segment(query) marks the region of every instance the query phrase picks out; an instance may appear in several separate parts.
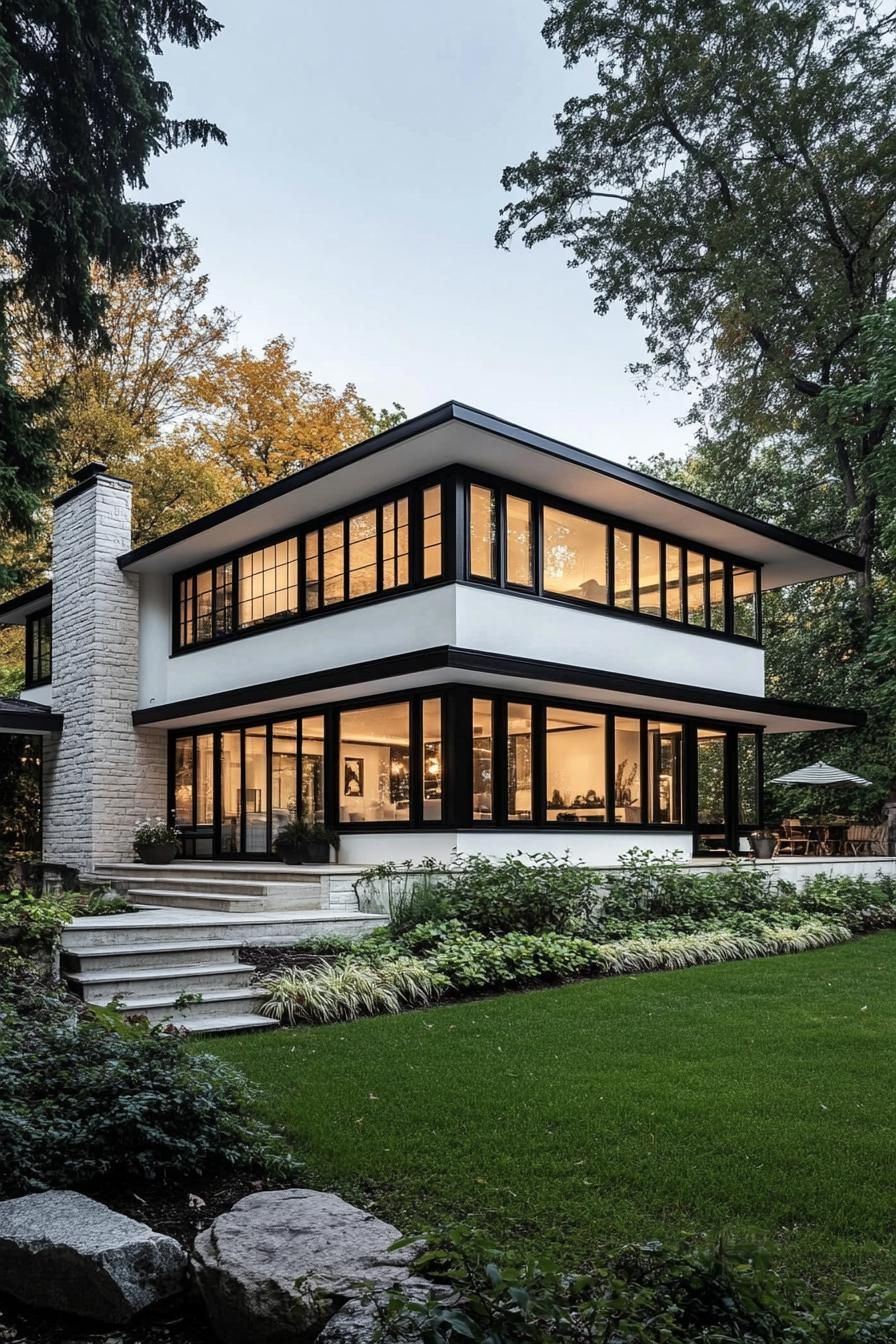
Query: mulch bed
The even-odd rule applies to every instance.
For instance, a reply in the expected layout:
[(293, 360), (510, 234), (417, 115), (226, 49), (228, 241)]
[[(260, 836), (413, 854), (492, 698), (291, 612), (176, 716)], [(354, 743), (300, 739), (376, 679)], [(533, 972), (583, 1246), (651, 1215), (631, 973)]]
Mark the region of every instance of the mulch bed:
[(239, 959), (241, 963), (254, 966), (257, 978), (274, 971), (280, 971), (292, 966), (307, 969), (333, 962), (338, 958), (299, 951), (292, 945), (271, 945), (243, 944), (239, 952)]
[[(200, 1299), (191, 1291), (147, 1311), (128, 1326), (108, 1326), (74, 1317), (27, 1308), (6, 1297), (0, 1297), (0, 1344), (215, 1344)], [(180, 1241), (189, 1252), (197, 1234), (244, 1196), (268, 1187), (264, 1182), (229, 1176), (197, 1183), (193, 1189), (167, 1190), (140, 1188), (95, 1191), (93, 1196), (110, 1207)]]

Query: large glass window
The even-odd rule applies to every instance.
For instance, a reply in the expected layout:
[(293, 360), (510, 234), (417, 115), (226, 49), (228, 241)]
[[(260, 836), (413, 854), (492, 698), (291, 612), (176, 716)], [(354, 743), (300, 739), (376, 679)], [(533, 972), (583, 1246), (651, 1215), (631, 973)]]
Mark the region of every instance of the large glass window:
[(325, 819), (324, 786), (324, 717), (320, 715), (304, 718), (301, 724), (301, 812), (303, 819), (309, 822), (323, 823)]
[(247, 853), (266, 853), (268, 849), (267, 825), (268, 821), (267, 760), (267, 727), (262, 725), (246, 728), (244, 745), (245, 765), (245, 786), (241, 797), (242, 809), (245, 816), (245, 849)]
[(508, 494), (506, 501), (506, 550), (507, 582), (512, 585), (531, 589), (534, 583), (533, 562), (532, 505), (529, 500)]
[(633, 610), (634, 604), (633, 575), (633, 540), (631, 532), (614, 527), (614, 605), (622, 609)]
[(758, 771), (758, 738), (754, 732), (738, 733), (737, 740), (738, 790), (739, 804), (739, 824), (743, 826), (757, 826), (760, 821), (759, 796), (760, 786)]
[(642, 822), (641, 785), (641, 725), (638, 719), (615, 716), (615, 777), (614, 781), (615, 815), (617, 822), (632, 823)]
[(29, 687), (47, 683), (51, 680), (52, 670), (52, 619), (50, 609), (28, 616), (26, 624), (26, 682)]
[(178, 643), (182, 648), (228, 635), (232, 631), (233, 611), (233, 562), (226, 562), (181, 579), (178, 584)]
[(706, 586), (705, 582), (706, 560), (702, 553), (687, 551), (687, 618), (689, 624), (704, 627), (706, 623)]
[(408, 821), (410, 814), (411, 767), (410, 758), (410, 713), (408, 701), (399, 702), (341, 712), (339, 751), (340, 820), (351, 824)]
[(443, 763), (441, 698), (432, 698), (422, 701), (422, 791), (423, 795), (422, 818), (425, 823), (442, 820)]
[(377, 589), (377, 517), (376, 510), (369, 510), (348, 519), (349, 552), (349, 598), (354, 599), (374, 593)]
[(423, 579), (427, 580), (439, 577), (442, 573), (442, 510), (441, 501), (442, 493), (441, 486), (437, 484), (425, 489), (423, 493)]
[(733, 566), (733, 612), (734, 634), (751, 639), (758, 639), (758, 575), (756, 570), (740, 566)]
[(242, 629), (296, 613), (298, 609), (298, 570), (297, 539), (292, 537), (242, 556), (239, 561), (239, 621)]
[(494, 813), (494, 714), (493, 701), (485, 699), (473, 699), (472, 706), (472, 810), (474, 821), (492, 821)]
[(406, 496), (384, 505), (382, 509), (383, 544), (383, 589), (389, 590), (407, 585), (409, 581), (409, 543), (408, 500)]
[(242, 799), (241, 768), (242, 756), (241, 734), (239, 730), (229, 730), (220, 733), (220, 769), (221, 849), (224, 854), (240, 853), (242, 845), (241, 833)]
[(531, 821), (533, 814), (532, 779), (532, 705), (509, 703), (507, 709), (507, 821)]
[(345, 599), (345, 564), (344, 547), (345, 525), (342, 521), (329, 525), (322, 530), (323, 596), (325, 606), (342, 603)]
[(551, 507), (544, 507), (543, 512), (543, 579), (545, 591), (595, 603), (606, 603), (608, 599), (608, 530), (606, 525)]
[(661, 570), (660, 566), (661, 546), (659, 540), (641, 535), (638, 547), (639, 613), (657, 617), (662, 617), (661, 590)]
[(606, 716), (601, 713), (568, 708), (548, 707), (546, 711), (546, 793), (548, 822), (607, 822)]
[(683, 821), (683, 728), (681, 724), (656, 721), (649, 721), (647, 725), (648, 771), (648, 821), (653, 824), (681, 825)]
[(285, 825), (297, 818), (297, 751), (298, 747), (297, 726), (293, 719), (272, 724), (271, 751), (271, 832), (273, 841)]
[(697, 728), (697, 824), (707, 832), (708, 849), (725, 848), (726, 806), (726, 734), (724, 730)]
[(469, 534), (470, 568), (472, 576), (492, 580), (497, 578), (496, 496), (492, 489), (475, 484), (470, 487), (469, 498)]
[(193, 735), (176, 739), (174, 757), (174, 804), (175, 824), (179, 827), (193, 827), (193, 800), (194, 780)]
[(679, 547), (666, 544), (665, 549), (665, 582), (666, 618), (670, 620), (682, 621), (684, 613), (682, 595), (682, 553)]
[(710, 628), (716, 631), (723, 632), (725, 628), (725, 569), (724, 564), (720, 559), (710, 558), (708, 562), (709, 595), (710, 607)]
[(304, 585), (305, 608), (309, 613), (318, 610), (320, 603), (320, 535), (318, 531), (307, 533), (304, 539), (305, 572)]

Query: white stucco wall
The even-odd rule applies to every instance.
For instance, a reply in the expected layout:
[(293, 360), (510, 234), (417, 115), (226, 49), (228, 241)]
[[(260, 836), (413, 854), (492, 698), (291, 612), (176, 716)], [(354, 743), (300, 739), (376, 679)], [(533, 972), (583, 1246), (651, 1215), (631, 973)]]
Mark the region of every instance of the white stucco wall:
[(428, 857), (447, 861), (454, 850), (464, 854), (482, 854), (494, 857), (501, 857), (521, 851), (525, 854), (549, 853), (561, 858), (568, 854), (573, 861), (598, 866), (616, 865), (621, 855), (635, 847), (660, 855), (691, 857), (693, 850), (693, 834), (679, 832), (667, 835), (655, 832), (593, 832), (583, 825), (578, 832), (527, 831), (518, 833), (477, 831), (392, 833), (374, 832), (368, 834), (342, 833), (339, 857), (341, 863), (372, 865), (388, 861), (417, 863)]
[(140, 578), (139, 706), (144, 708), (376, 659), (432, 647), (449, 646), (591, 668), (755, 695), (764, 692), (764, 658), (762, 650), (671, 629), (528, 599), (519, 595), (468, 585), (448, 585), (290, 625), (171, 657), (170, 579), (154, 575)]

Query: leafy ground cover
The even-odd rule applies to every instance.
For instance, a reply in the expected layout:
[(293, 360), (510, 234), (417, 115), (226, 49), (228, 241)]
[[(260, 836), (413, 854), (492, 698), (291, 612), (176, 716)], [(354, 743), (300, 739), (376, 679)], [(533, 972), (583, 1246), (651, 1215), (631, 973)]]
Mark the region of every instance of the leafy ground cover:
[(790, 1270), (822, 1280), (831, 1270), (868, 1281), (896, 1279), (889, 1168), (896, 1107), (896, 932), (883, 932), (845, 944), (795, 956), (596, 981), (337, 1024), (202, 1042), (199, 1047), (239, 1066), (259, 1088), (262, 1118), (283, 1128), (306, 1165), (303, 1180), (335, 1189), (409, 1229), (472, 1215), (498, 1240), (553, 1255), (567, 1265), (587, 1263), (600, 1247), (660, 1236), (720, 1232), (772, 1246)]

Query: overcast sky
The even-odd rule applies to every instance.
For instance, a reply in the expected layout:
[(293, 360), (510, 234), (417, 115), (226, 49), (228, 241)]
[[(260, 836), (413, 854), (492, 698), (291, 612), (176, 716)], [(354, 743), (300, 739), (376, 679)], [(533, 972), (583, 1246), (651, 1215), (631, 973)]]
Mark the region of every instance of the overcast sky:
[(158, 67), (175, 88), (175, 115), (206, 115), (225, 129), (230, 145), (174, 152), (154, 164), (149, 185), (155, 199), (185, 198), (181, 221), (198, 238), (200, 255), (212, 281), (212, 298), (239, 313), (241, 340), (256, 348), (278, 332), (293, 338), (299, 364), (340, 387), (349, 379), (377, 406), (400, 401), (411, 416), (452, 397), (616, 459), (682, 450), (686, 434), (673, 423), (685, 408), (684, 398), (667, 392), (644, 399), (625, 368), (644, 354), (639, 330), (618, 311), (597, 319), (584, 272), (569, 269), (559, 246), (498, 251), (492, 242), (501, 203), (500, 171), (551, 142), (553, 115), (571, 93), (584, 88), (585, 70), (569, 73), (541, 38), (544, 0), (454, 0), (437, 4), (411, 0), (207, 0), (209, 11), (226, 25), (223, 35), (197, 52), (175, 50)]

